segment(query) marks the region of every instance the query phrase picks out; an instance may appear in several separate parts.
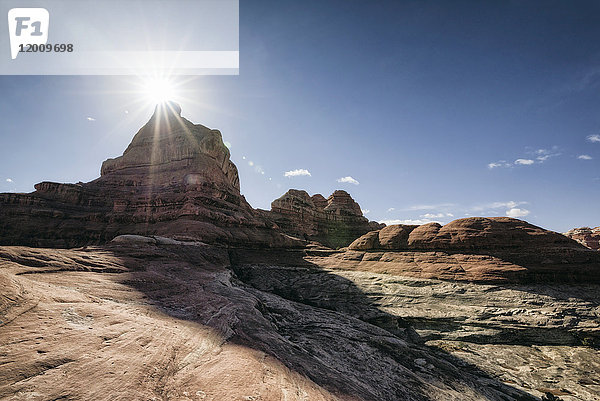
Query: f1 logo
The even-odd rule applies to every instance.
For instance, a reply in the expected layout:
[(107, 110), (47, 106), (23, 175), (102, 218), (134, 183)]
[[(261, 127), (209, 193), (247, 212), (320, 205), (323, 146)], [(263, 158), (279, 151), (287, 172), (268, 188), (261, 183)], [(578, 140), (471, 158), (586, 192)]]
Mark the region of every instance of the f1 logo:
[(42, 45), (46, 44), (48, 39), (49, 17), (49, 11), (43, 8), (14, 8), (8, 11), (8, 21), (11, 49), (11, 56), (13, 60), (17, 57), (22, 45)]

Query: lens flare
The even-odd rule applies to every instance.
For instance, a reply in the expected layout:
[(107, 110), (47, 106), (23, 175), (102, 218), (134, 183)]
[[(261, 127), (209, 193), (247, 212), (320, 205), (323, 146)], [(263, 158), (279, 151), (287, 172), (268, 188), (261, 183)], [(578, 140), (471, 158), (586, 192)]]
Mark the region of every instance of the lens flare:
[(175, 85), (170, 81), (166, 79), (158, 78), (150, 78), (145, 81), (143, 87), (143, 92), (145, 97), (154, 104), (158, 104), (173, 100), (177, 97), (175, 89)]

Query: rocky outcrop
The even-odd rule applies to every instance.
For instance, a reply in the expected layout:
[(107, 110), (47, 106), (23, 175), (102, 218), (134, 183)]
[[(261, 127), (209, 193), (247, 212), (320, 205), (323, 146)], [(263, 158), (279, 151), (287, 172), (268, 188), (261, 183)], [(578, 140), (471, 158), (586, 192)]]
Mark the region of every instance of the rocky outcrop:
[(122, 156), (104, 162), (101, 169), (101, 177), (89, 183), (67, 184), (43, 182), (35, 186), (36, 191), (30, 194), (0, 194), (0, 244), (66, 247), (104, 243), (121, 234), (159, 235), (221, 244), (259, 246), (300, 246), (302, 242), (275, 230), (272, 222), (256, 213), (240, 193), (237, 169), (230, 159), (229, 151), (223, 143), (220, 132), (191, 122), (180, 116), (180, 107), (172, 102), (157, 107), (151, 119), (140, 129)]
[(568, 231), (564, 235), (574, 240), (591, 249), (596, 250), (600, 250), (600, 227), (593, 228), (585, 227), (580, 228), (575, 228)]
[(571, 240), (560, 234), (540, 228), (521, 220), (507, 217), (494, 217), (490, 218), (478, 217), (472, 217), (455, 220), (443, 226), (434, 222), (418, 226), (396, 225), (385, 228), (377, 232), (377, 241), (372, 243), (370, 247), (366, 246), (360, 237), (348, 248), (356, 250), (368, 250), (379, 249), (402, 250), (406, 249), (419, 250), (428, 250), (471, 251), (495, 249), (536, 248), (551, 248), (555, 247), (580, 248)]
[(353, 242), (345, 253), (330, 256), (326, 265), (416, 277), (463, 281), (492, 282), (498, 281), (511, 282), (538, 281), (555, 282), (600, 282), (600, 256), (563, 235), (537, 227), (523, 221), (506, 217), (484, 218), (474, 217), (455, 220), (443, 226), (437, 223), (430, 223), (419, 226), (398, 225), (367, 233)]
[(409, 336), (412, 329), (425, 344), (453, 355), (463, 371), (477, 367), (514, 386), (540, 397), (546, 393), (555, 394), (565, 400), (597, 400), (600, 396), (598, 379), (581, 380), (582, 372), (589, 372), (585, 377), (596, 377), (600, 372), (599, 356), (600, 332), (598, 317), (600, 310), (599, 284), (489, 284), (434, 280), (396, 275), (392, 268), (380, 274), (362, 270), (362, 265), (353, 265), (349, 270), (342, 267), (325, 267), (322, 262), (328, 259), (317, 252), (309, 252), (296, 261), (289, 255), (285, 258), (279, 257), (279, 264), (273, 259), (257, 253), (240, 255), (234, 267), (238, 278), (260, 290), (270, 292), (289, 300), (350, 315), (400, 336)]
[(287, 299), (242, 283), (231, 271), (227, 250), (214, 246), (167, 244), (139, 241), (135, 243), (123, 242), (77, 250), (53, 250), (16, 247), (0, 247), (0, 283), (10, 283), (10, 299), (2, 305), (4, 315), (0, 324), (0, 398), (89, 399), (264, 400), (370, 401), (425, 400), (536, 400), (526, 392), (496, 380), (475, 368), (465, 368), (446, 354), (348, 314)]
[(371, 230), (380, 228), (385, 225), (374, 222), (370, 222), (363, 215), (360, 207), (347, 192), (338, 189), (326, 199), (320, 194), (311, 196), (305, 191), (292, 189), (272, 202), (269, 217), (274, 220), (283, 231), (291, 235), (310, 241), (316, 241), (334, 248), (346, 246), (359, 236)]

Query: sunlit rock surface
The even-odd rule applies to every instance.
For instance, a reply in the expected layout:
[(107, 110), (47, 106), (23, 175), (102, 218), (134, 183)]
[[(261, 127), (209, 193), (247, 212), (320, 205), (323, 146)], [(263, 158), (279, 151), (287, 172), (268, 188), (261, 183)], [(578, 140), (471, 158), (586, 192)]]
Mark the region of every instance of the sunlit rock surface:
[(600, 227), (593, 228), (585, 227), (580, 228), (575, 228), (568, 231), (564, 235), (574, 240), (591, 249), (598, 250), (600, 249)]
[(486, 218), (472, 217), (453, 221), (443, 226), (437, 223), (430, 223), (419, 226), (396, 225), (367, 233), (354, 241), (346, 252), (333, 255), (325, 262), (328, 266), (418, 277), (464, 281), (489, 282), (600, 282), (600, 255), (575, 241), (560, 234), (537, 227), (521, 220), (505, 217)]

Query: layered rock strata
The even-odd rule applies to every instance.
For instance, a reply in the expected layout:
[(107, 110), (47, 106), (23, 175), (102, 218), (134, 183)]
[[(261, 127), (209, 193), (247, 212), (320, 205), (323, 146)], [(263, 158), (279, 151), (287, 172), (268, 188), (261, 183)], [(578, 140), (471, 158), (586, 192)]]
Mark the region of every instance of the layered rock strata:
[(379, 401), (474, 400), (535, 401), (534, 397), (524, 391), (503, 383), (474, 368), (459, 367), (457, 360), (436, 349), (423, 346), (400, 334), (396, 334), (348, 314), (289, 300), (244, 284), (232, 273), (227, 252), (224, 248), (194, 244), (167, 244), (156, 238), (128, 238), (105, 246), (74, 250), (35, 249), (18, 247), (0, 247), (0, 283), (8, 283), (8, 298), (1, 298), (0, 336), (3, 346), (0, 355), (0, 399), (85, 399), (104, 400), (121, 399), (345, 401)]
[(585, 227), (580, 228), (575, 228), (568, 231), (564, 235), (574, 240), (591, 249), (596, 250), (600, 250), (600, 227), (593, 228)]
[(220, 132), (191, 122), (180, 116), (180, 107), (172, 102), (157, 107), (151, 119), (140, 129), (122, 156), (104, 161), (101, 170), (101, 177), (89, 183), (69, 184), (43, 182), (35, 186), (36, 191), (30, 194), (0, 194), (0, 243), (40, 246), (67, 247), (103, 243), (121, 234), (159, 235), (227, 244), (251, 244), (261, 246), (296, 246), (302, 243), (273, 229), (273, 223), (257, 215), (240, 193), (238, 172), (230, 157), (229, 151), (223, 143)]
[(389, 273), (414, 277), (483, 282), (600, 282), (600, 255), (586, 248), (577, 242), (560, 234), (537, 227), (523, 221), (506, 217), (486, 218), (473, 217), (453, 221), (443, 226), (435, 222), (417, 226), (396, 225), (370, 232), (354, 241), (346, 252), (333, 255), (325, 262), (327, 266)]
[(335, 248), (349, 245), (356, 238), (372, 230), (383, 227), (383, 224), (368, 221), (363, 215), (360, 207), (348, 193), (342, 190), (337, 190), (326, 199), (320, 194), (310, 196), (306, 191), (292, 189), (272, 202), (269, 217), (274, 220), (283, 231), (289, 234), (306, 240), (319, 242), (327, 246)]

